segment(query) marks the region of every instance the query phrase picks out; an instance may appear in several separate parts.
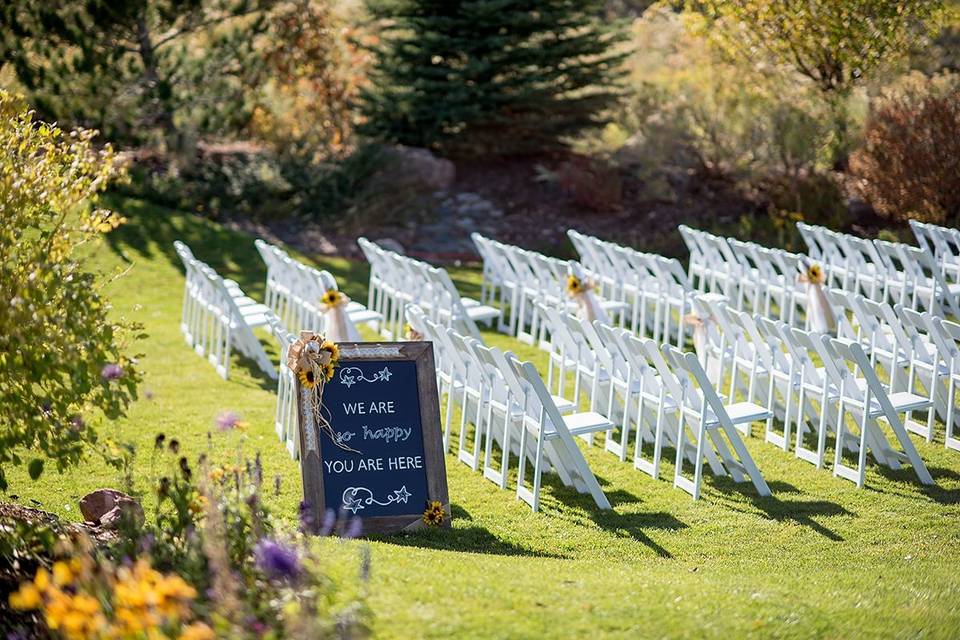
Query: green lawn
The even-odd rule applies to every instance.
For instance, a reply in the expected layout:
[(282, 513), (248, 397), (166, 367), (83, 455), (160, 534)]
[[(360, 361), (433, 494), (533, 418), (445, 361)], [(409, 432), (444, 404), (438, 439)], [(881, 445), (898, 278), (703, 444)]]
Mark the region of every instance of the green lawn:
[[(895, 473), (870, 467), (863, 491), (753, 437), (747, 443), (775, 495), (760, 499), (751, 487), (706, 475), (702, 499), (697, 503), (667, 480), (656, 481), (596, 447), (585, 453), (614, 508), (603, 513), (588, 499), (547, 478), (539, 514), (448, 455), (447, 468), (453, 515), (452, 531), (434, 530), (373, 542), (372, 604), (377, 637), (563, 637), (610, 636), (799, 637), (960, 636), (960, 453), (944, 450), (942, 437), (932, 444), (914, 439), (938, 486), (922, 488), (909, 468)], [(142, 344), (146, 394), (122, 421), (101, 426), (102, 432), (136, 444), (141, 451), (134, 474), (141, 484), (151, 475), (151, 443), (158, 432), (180, 439), (194, 453), (211, 447), (214, 460), (234, 459), (241, 443), (246, 453), (261, 452), (266, 478), (282, 477), (280, 494), (271, 498), (273, 510), (294, 521), (300, 495), (299, 472), (272, 428), (275, 397), (271, 383), (244, 362), (234, 361), (229, 382), (186, 346), (178, 328), (184, 278), (171, 243), (178, 237), (225, 276), (236, 279), (251, 296), (262, 299), (265, 272), (250, 237), (190, 216), (126, 200), (116, 203), (131, 222), (109, 236), (93, 258), (101, 269), (131, 266), (130, 274), (109, 289), (117, 312), (143, 322), (150, 337)], [(87, 490), (120, 484), (117, 473), (92, 456), (82, 467), (61, 475), (50, 471), (34, 484), (24, 470), (11, 473), (10, 490), (21, 501), (77, 520), (77, 501)], [(349, 296), (366, 301), (366, 265), (334, 259), (316, 261), (336, 275)], [(226, 408), (240, 412), (247, 425), (245, 432), (208, 435), (215, 415)], [(544, 354), (491, 332), (487, 340), (545, 364)], [(478, 272), (464, 269), (453, 274), (466, 293), (476, 292)], [(672, 466), (665, 463), (662, 478), (672, 478)]]

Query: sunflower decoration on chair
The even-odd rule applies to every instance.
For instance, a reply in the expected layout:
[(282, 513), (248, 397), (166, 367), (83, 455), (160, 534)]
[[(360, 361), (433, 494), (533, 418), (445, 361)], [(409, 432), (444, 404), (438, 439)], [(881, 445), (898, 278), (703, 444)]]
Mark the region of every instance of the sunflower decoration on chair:
[(801, 274), (800, 279), (801, 282), (815, 284), (823, 284), (825, 281), (825, 277), (822, 268), (819, 264), (813, 263), (808, 265), (805, 271)]
[(313, 416), (317, 427), (329, 436), (335, 445), (345, 450), (357, 453), (360, 452), (342, 443), (333, 431), (329, 418), (329, 411), (321, 404), (324, 385), (332, 380), (340, 360), (340, 349), (336, 343), (310, 331), (302, 331), (299, 338), (289, 347), (287, 358), (287, 365), (295, 374), (303, 390), (310, 394)]
[(327, 289), (324, 293), (320, 300), (321, 305), (324, 311), (340, 306), (349, 302), (349, 298), (339, 290), (335, 289)]
[(422, 517), (423, 522), (429, 526), (438, 526), (442, 525), (446, 517), (446, 514), (442, 504), (440, 501), (428, 501)]
[(566, 288), (567, 293), (572, 297), (583, 294), (591, 290), (593, 287), (589, 281), (583, 280), (575, 275), (570, 275), (567, 277)]
[(837, 326), (836, 318), (833, 310), (823, 290), (823, 286), (826, 280), (822, 267), (818, 264), (804, 261), (798, 281), (806, 285), (807, 301), (806, 313), (808, 318), (807, 326), (809, 330), (819, 333), (830, 334), (835, 334)]

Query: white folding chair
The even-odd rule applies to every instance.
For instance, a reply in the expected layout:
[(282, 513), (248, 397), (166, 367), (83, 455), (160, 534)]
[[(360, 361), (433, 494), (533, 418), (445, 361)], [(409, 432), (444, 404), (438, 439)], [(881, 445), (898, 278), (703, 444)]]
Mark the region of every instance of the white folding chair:
[[(859, 344), (840, 341), (821, 335), (822, 353), (825, 359), (825, 367), (833, 379), (838, 391), (838, 424), (833, 475), (853, 481), (860, 489), (864, 486), (867, 448), (877, 461), (894, 469), (900, 468), (900, 462), (909, 462), (922, 484), (933, 484), (933, 480), (908, 435), (899, 414), (933, 407), (931, 399), (906, 391), (887, 394), (868, 358)], [(855, 440), (858, 457), (856, 468), (844, 463), (843, 453), (847, 439)], [(877, 422), (877, 418), (884, 418), (903, 450), (893, 449)], [(859, 424), (858, 438), (848, 431), (845, 413), (850, 413)]]

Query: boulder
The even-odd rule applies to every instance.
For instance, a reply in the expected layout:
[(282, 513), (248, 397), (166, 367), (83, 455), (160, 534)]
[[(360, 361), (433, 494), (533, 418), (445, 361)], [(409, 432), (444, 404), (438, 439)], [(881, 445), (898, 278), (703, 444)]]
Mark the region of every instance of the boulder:
[(128, 495), (112, 489), (99, 489), (88, 494), (81, 499), (79, 505), (82, 515), (86, 521), (99, 525), (105, 528), (116, 528), (122, 519), (125, 513), (134, 518), (138, 523), (142, 523), (144, 519), (143, 509), (135, 499)]
[(400, 171), (415, 179), (428, 190), (433, 191), (448, 190), (454, 182), (456, 172), (454, 163), (449, 160), (437, 157), (427, 149), (395, 145), (389, 149), (388, 153), (392, 162), (392, 172)]

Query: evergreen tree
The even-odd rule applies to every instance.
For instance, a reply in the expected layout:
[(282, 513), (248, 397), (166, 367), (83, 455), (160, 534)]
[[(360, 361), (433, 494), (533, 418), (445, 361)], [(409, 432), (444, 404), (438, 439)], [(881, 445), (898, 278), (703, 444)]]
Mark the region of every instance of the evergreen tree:
[(360, 131), (380, 140), (431, 148), (454, 155), (513, 154), (545, 151), (562, 147), (564, 138), (603, 123), (604, 111), (615, 105), (621, 94), (624, 31), (615, 23), (604, 24), (600, 19), (604, 2), (591, 0), (380, 0), (368, 3), (371, 14), (384, 23), (380, 44), (374, 48), (375, 62), (369, 87), (362, 95), (362, 108), (366, 121)]
[(78, 0), (70, 3), (59, 0), (13, 0), (0, 4), (0, 59), (11, 63), (32, 105), (48, 118), (100, 129), (110, 139), (135, 143), (152, 142), (155, 133), (177, 146), (182, 123), (200, 131), (219, 131), (243, 121), (246, 86), (250, 86), (260, 56), (254, 49), (254, 36), (264, 30), (266, 13), (279, 0)]

